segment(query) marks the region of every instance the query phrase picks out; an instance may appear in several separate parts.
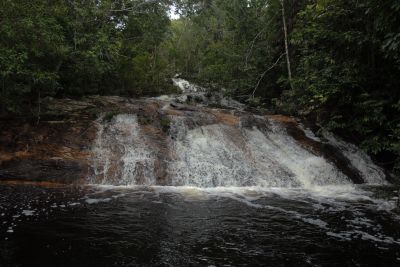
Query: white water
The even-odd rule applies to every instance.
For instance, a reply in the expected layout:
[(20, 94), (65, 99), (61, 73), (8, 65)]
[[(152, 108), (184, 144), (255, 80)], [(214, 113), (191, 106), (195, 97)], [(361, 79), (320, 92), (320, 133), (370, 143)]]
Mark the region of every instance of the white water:
[(374, 164), (372, 160), (366, 153), (356, 146), (352, 144), (346, 142), (335, 136), (331, 133), (327, 132), (324, 132), (323, 135), (329, 142), (332, 145), (340, 149), (344, 155), (348, 158), (354, 167), (361, 173), (363, 177), (365, 182), (371, 184), (384, 184), (386, 183), (385, 179), (385, 175), (382, 169)]
[(181, 78), (173, 78), (172, 81), (175, 86), (180, 89), (181, 93), (180, 95), (165, 95), (155, 98), (163, 101), (174, 101), (180, 103), (184, 103), (193, 101), (205, 105), (215, 105), (225, 107), (230, 109), (239, 110), (241, 111), (245, 109), (245, 105), (231, 98), (224, 95), (224, 91), (223, 89), (217, 92), (215, 91), (208, 91), (207, 89), (195, 84), (189, 82)]
[(176, 86), (180, 89), (183, 94), (188, 93), (204, 92), (206, 91), (205, 88), (203, 88), (199, 86), (189, 82), (186, 80), (179, 78), (173, 78), (172, 80), (175, 86)]
[(309, 188), (320, 185), (349, 184), (349, 180), (331, 164), (322, 158), (314, 155), (301, 147), (279, 126), (275, 125), (267, 133), (263, 133), (255, 127), (251, 129), (240, 128), (219, 124), (208, 125), (189, 130), (183, 125), (180, 119), (172, 126), (178, 129), (179, 134), (174, 146), (178, 159), (171, 164), (169, 170), (173, 178), (173, 185), (180, 185), (204, 187), (229, 186), (291, 187), (300, 187)]
[[(236, 125), (214, 122), (211, 109), (194, 111), (189, 111), (180, 115), (169, 115), (167, 119), (171, 121), (167, 139), (162, 141), (167, 149), (162, 159), (154, 150), (157, 144), (150, 142), (134, 114), (121, 114), (116, 116), (109, 122), (99, 121), (98, 135), (93, 147), (93, 174), (89, 182), (99, 184), (126, 185), (160, 185), (154, 173), (161, 173), (155, 168), (164, 168), (165, 176), (163, 185), (182, 186), (193, 186), (205, 188), (220, 187), (243, 187), (254, 186), (263, 187), (305, 188), (311, 190), (315, 187), (333, 185), (352, 185), (351, 180), (332, 163), (308, 150), (286, 133), (286, 129), (278, 123), (261, 116), (243, 114)], [(324, 137), (329, 144), (337, 148), (350, 162), (367, 184), (385, 184), (385, 174), (362, 150), (339, 139), (330, 133), (324, 133)], [(182, 92), (182, 97), (192, 93), (205, 97), (206, 89), (179, 78), (174, 78), (173, 82)], [(163, 107), (159, 112), (163, 112), (169, 106), (168, 102), (180, 101), (178, 98), (161, 98), (155, 101), (163, 101)], [(299, 129), (303, 130), (306, 136), (316, 142), (325, 142), (300, 125)], [(163, 162), (162, 167), (157, 163)]]
[(134, 184), (151, 185), (155, 184), (155, 167), (154, 163), (155, 159), (154, 154), (145, 143), (146, 136), (141, 134), (140, 128), (136, 116), (129, 114), (121, 114), (116, 116), (109, 122), (99, 122), (99, 128), (98, 133), (93, 150), (93, 168), (94, 174), (91, 178), (92, 182), (104, 184), (121, 184), (130, 185)]
[[(285, 129), (278, 124), (263, 118), (266, 124), (252, 127), (243, 127), (239, 125), (211, 124), (203, 126), (194, 126), (198, 119), (192, 113), (191, 117), (171, 116), (170, 138), (165, 142), (171, 155), (166, 161), (166, 172), (168, 185), (177, 186), (193, 186), (205, 188), (220, 187), (244, 187), (253, 186), (262, 187), (303, 188), (311, 190), (317, 187), (331, 185), (352, 185), (351, 181), (331, 163), (325, 159), (310, 152), (288, 135)], [(92, 183), (120, 185), (155, 185), (159, 184), (155, 177), (157, 156), (150, 146), (146, 145), (147, 141), (146, 135), (142, 133), (141, 128), (135, 115), (122, 114), (114, 117), (110, 122), (100, 122), (98, 134), (93, 150), (93, 164), (94, 174), (91, 179)], [(330, 136), (329, 140), (343, 152), (360, 172), (367, 183), (376, 184), (384, 184), (384, 173), (361, 151), (354, 146), (342, 143)]]

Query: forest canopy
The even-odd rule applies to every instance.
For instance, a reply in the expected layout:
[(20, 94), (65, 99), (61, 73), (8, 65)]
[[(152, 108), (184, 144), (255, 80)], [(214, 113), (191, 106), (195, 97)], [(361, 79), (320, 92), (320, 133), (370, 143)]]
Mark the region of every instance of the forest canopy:
[[(124, 95), (134, 97), (168, 93), (174, 90), (169, 79), (177, 74), (215, 90), (223, 89), (227, 94), (257, 108), (301, 117), (321, 127), (334, 131), (360, 145), (379, 159), (383, 165), (400, 172), (400, 2), (396, 0), (379, 1), (375, 0), (353, 1), (337, 0), (102, 0), (0, 0), (0, 94), (1, 114), (9, 116), (15, 114), (35, 114), (37, 106), (43, 97), (79, 97), (96, 94), (107, 95)], [(171, 12), (176, 12), (177, 19), (171, 20)]]

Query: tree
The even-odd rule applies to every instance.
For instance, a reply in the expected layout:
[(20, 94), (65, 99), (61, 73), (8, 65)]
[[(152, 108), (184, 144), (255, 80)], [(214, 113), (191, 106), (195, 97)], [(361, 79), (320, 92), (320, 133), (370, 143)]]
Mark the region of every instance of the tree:
[(288, 76), (289, 83), (293, 90), (292, 78), (292, 74), (290, 60), (290, 56), (288, 40), (288, 33), (286, 23), (285, 7), (284, 0), (280, 0), (281, 4), (282, 20), (282, 21), (284, 36), (285, 49), (286, 59), (287, 68)]
[(106, 0), (102, 1), (54, 0), (11, 1), (7, 0), (0, 0), (0, 73), (1, 85), (0, 100), (3, 113), (14, 112), (39, 114), (41, 98), (46, 96), (71, 97), (78, 97), (90, 94), (118, 94), (141, 95), (155, 93), (167, 87), (165, 78), (170, 76), (165, 58), (161, 57), (159, 45), (163, 40), (169, 24), (167, 13), (169, 1), (123, 0), (118, 1)]
[(296, 104), (294, 108), (314, 118), (318, 123), (360, 143), (367, 151), (383, 158), (392, 167), (395, 160), (399, 161), (399, 112), (397, 104), (400, 98), (400, 83), (396, 76), (400, 75), (398, 60), (395, 50), (387, 49), (388, 41), (395, 48), (396, 40), (392, 40), (399, 22), (397, 16), (390, 16), (386, 14), (394, 14), (398, 7), (395, 1), (382, 5), (374, 1), (355, 2), (326, 0), (308, 5), (301, 13), (291, 40), (297, 51), (297, 58), (296, 77), (293, 82), (296, 90), (284, 100)]

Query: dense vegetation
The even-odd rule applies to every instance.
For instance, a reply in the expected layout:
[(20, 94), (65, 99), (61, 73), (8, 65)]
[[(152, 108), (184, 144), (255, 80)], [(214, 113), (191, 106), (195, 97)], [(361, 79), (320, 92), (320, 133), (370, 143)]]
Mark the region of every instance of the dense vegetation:
[(33, 102), (37, 104), (39, 96), (81, 96), (89, 94), (123, 94), (135, 96), (159, 92), (164, 79), (169, 76), (164, 73), (166, 64), (159, 55), (159, 46), (169, 25), (168, 11), (169, 5), (160, 1), (121, 1), (105, 0), (99, 1), (65, 0), (0, 0), (0, 60), (1, 102), (3, 110), (18, 112)]
[[(141, 0), (30, 0), (0, 0), (0, 66), (1, 90), (0, 97), (2, 113), (36, 112), (40, 99), (46, 96), (77, 97), (92, 94), (115, 94), (137, 96), (161, 93), (171, 90), (168, 78), (176, 73), (216, 89), (225, 88), (230, 95), (257, 107), (304, 117), (315, 124), (332, 130), (358, 143), (385, 165), (400, 173), (400, 3), (396, 0), (379, 1), (375, 0), (352, 1), (338, 0), (170, 0), (161, 1)], [(175, 6), (180, 19), (171, 21), (168, 14), (171, 5)]]

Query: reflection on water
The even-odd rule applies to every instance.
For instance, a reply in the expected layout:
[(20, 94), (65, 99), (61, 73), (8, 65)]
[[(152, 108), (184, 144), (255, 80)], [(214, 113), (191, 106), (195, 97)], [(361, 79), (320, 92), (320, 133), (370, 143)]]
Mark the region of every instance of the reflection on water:
[(147, 265), (170, 266), (265, 266), (400, 266), (400, 216), (396, 208), (396, 189), (389, 187), (326, 186), (309, 189), (255, 188), (218, 188), (202, 189), (191, 187), (48, 187), (28, 185), (0, 185), (0, 225), (1, 266), (128, 266)]

